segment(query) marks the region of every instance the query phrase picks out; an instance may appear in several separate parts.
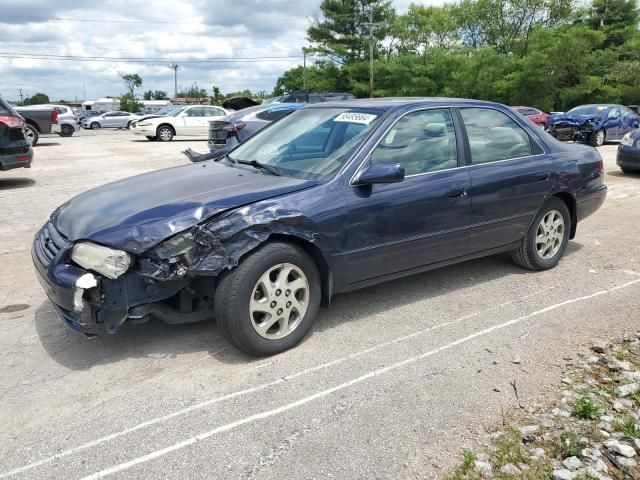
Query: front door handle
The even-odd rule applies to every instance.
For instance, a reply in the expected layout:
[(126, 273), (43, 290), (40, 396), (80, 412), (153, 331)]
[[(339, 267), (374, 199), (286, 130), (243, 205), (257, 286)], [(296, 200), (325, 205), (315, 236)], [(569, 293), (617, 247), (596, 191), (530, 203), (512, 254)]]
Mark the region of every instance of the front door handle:
[(468, 193), (466, 189), (466, 187), (454, 187), (448, 190), (448, 196), (451, 200), (467, 198), (468, 197)]
[(540, 172), (536, 174), (536, 180), (539, 181), (545, 181), (549, 179), (551, 175), (550, 172)]

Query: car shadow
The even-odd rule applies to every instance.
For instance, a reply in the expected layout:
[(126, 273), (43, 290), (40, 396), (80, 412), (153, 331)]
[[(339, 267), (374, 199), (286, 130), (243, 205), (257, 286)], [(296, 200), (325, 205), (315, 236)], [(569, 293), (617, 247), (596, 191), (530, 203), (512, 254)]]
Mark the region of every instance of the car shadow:
[[(115, 363), (128, 358), (174, 358), (181, 355), (195, 352), (208, 353), (215, 359), (226, 364), (248, 364), (262, 362), (263, 359), (251, 357), (228, 345), (217, 328), (213, 320), (183, 325), (170, 325), (154, 320), (140, 324), (126, 324), (114, 335), (88, 338), (65, 329), (47, 299), (35, 311), (35, 328), (43, 347), (54, 361), (72, 370), (87, 370), (94, 366)], [(485, 283), (510, 275), (535, 275), (535, 273), (516, 266), (506, 254), (475, 260), (388, 282), (334, 297), (331, 308), (321, 310), (314, 330), (322, 332), (348, 322), (355, 325), (369, 320), (372, 316), (400, 307), (442, 296), (463, 289), (475, 288)], [(570, 256), (582, 248), (581, 244), (571, 241), (564, 256)], [(510, 292), (504, 291), (504, 298), (496, 299), (499, 302), (507, 301)]]
[(11, 190), (25, 188), (32, 186), (37, 182), (33, 179), (27, 178), (0, 178), (0, 190)]
[(54, 142), (48, 141), (50, 142), (39, 142), (35, 145), (34, 149), (35, 148), (43, 146), (58, 146), (62, 144), (59, 142)]
[(621, 170), (618, 170), (614, 171), (607, 171), (606, 175), (611, 176), (625, 178), (623, 177), (632, 178), (640, 178), (640, 170), (636, 172), (622, 172)]

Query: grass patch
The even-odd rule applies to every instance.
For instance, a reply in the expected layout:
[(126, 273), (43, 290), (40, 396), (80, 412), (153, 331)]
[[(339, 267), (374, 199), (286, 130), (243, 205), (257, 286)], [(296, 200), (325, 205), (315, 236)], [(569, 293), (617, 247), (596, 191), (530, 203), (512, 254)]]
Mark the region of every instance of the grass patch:
[(509, 428), (504, 434), (497, 438), (495, 444), (496, 448), (495, 457), (495, 462), (498, 468), (510, 463), (515, 465), (525, 460), (525, 456), (521, 442), (522, 436), (520, 431), (514, 428)]
[(640, 430), (636, 427), (635, 420), (631, 417), (626, 417), (620, 422), (616, 422), (616, 428), (624, 434), (626, 438), (632, 439), (639, 438), (640, 434)]
[(573, 407), (572, 414), (578, 418), (584, 420), (592, 420), (597, 418), (601, 415), (601, 410), (598, 404), (594, 402), (592, 398), (587, 395), (582, 395), (576, 402)]
[(581, 436), (574, 432), (565, 432), (557, 439), (551, 442), (551, 451), (554, 457), (562, 459), (573, 456), (579, 456), (582, 448), (580, 440)]
[(461, 464), (453, 470), (447, 471), (444, 476), (444, 480), (476, 480), (481, 478), (481, 476), (475, 469), (474, 463), (476, 459), (476, 457), (473, 452), (467, 451), (464, 452)]

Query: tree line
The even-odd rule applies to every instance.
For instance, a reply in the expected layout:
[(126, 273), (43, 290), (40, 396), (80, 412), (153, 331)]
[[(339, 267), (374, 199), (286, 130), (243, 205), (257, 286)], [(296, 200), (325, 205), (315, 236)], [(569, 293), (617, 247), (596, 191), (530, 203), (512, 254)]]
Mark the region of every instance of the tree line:
[[(323, 0), (320, 7), (321, 15), (313, 18), (307, 32), (309, 48), (319, 59), (306, 69), (307, 85), (311, 90), (351, 92), (359, 97), (374, 96), (440, 96), (485, 99), (512, 105), (532, 105), (547, 111), (567, 109), (579, 104), (605, 102), (640, 104), (640, 34), (638, 29), (639, 15), (636, 0), (593, 0), (588, 4), (578, 5), (574, 0), (464, 0), (439, 6), (411, 5), (406, 13), (398, 14), (388, 0)], [(287, 71), (277, 80), (274, 95), (302, 88), (304, 71), (301, 66)], [(369, 50), (373, 53), (373, 92), (369, 88)]]

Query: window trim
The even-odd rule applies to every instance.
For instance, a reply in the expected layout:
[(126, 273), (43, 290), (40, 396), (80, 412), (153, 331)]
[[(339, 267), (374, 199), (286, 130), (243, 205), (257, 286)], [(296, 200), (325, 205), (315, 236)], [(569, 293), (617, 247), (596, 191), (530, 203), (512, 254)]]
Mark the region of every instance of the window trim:
[[(454, 107), (458, 113), (462, 128), (464, 132), (464, 139), (466, 146), (465, 152), (467, 155), (466, 160), (467, 158), (466, 166), (471, 167), (476, 167), (484, 165), (489, 165), (507, 161), (525, 158), (530, 158), (548, 154), (547, 150), (543, 147), (537, 139), (532, 135), (528, 131), (516, 118), (510, 115), (510, 114), (492, 106), (482, 106), (458, 106)], [(477, 108), (494, 110), (508, 117), (522, 129), (529, 138), (531, 143), (533, 141), (540, 148), (541, 153), (534, 153), (527, 155), (506, 159), (474, 164), (472, 158), (469, 139), (461, 112), (464, 109), (469, 109), (472, 108)]]
[(406, 116), (417, 112), (431, 110), (449, 110), (451, 115), (454, 128), (454, 132), (456, 139), (456, 144), (457, 166), (445, 169), (419, 173), (405, 176), (405, 179), (414, 177), (443, 172), (465, 167), (464, 160), (466, 156), (466, 150), (462, 149), (461, 141), (464, 141), (462, 134), (467, 132), (461, 131), (456, 112), (456, 107), (449, 105), (442, 105), (438, 106), (420, 107), (408, 111), (404, 113), (388, 126), (376, 141), (374, 145), (369, 150), (350, 178), (348, 186), (359, 186), (355, 181), (357, 176), (364, 167), (371, 159), (371, 154), (378, 146), (394, 126), (402, 119)]

